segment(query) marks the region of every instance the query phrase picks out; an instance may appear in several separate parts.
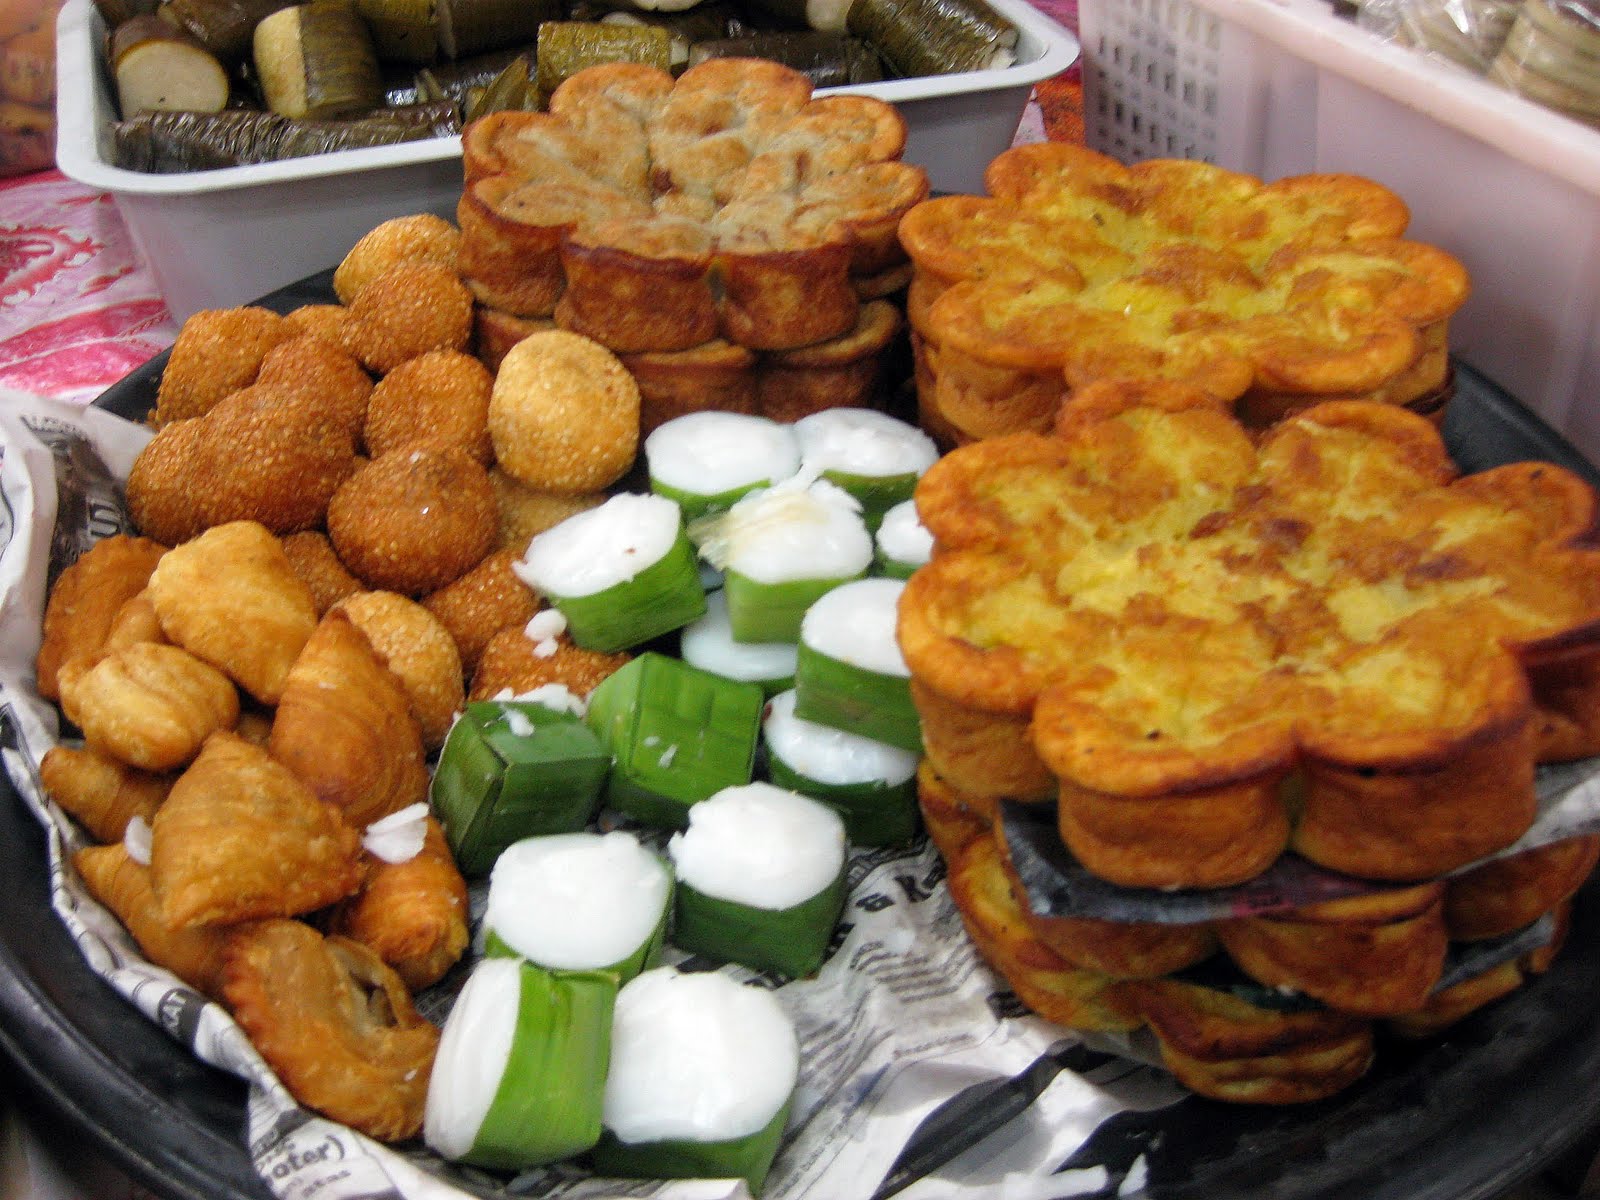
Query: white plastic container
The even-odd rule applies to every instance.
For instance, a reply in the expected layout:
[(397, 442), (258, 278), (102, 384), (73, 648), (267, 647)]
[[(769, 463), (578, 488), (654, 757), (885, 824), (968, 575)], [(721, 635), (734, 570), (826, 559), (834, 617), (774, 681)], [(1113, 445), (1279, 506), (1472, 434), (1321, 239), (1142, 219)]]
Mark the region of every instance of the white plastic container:
[[(91, 0), (67, 0), (58, 20), (57, 166), (71, 179), (110, 193), (177, 320), (201, 309), (244, 303), (337, 262), (362, 234), (389, 217), (426, 210), (453, 218), (462, 183), (459, 138), (440, 138), (390, 147), (346, 151), (276, 163), (178, 175), (152, 175), (117, 168), (109, 159), (107, 128), (115, 110), (100, 52), (105, 28)], [(1078, 59), (1075, 37), (1022, 0), (989, 0), (1019, 27), (1018, 63), (1009, 68), (866, 85), (851, 90), (877, 96), (900, 107), (910, 129), (906, 159), (927, 168), (936, 190), (978, 191), (984, 166), (1011, 143), (1035, 83), (1064, 71)]]
[(1192, 157), (1269, 179), (1315, 171), (1353, 172), (1374, 178), (1404, 197), (1413, 214), (1408, 237), (1440, 246), (1462, 259), (1472, 275), (1474, 293), (1450, 326), (1454, 351), (1531, 407), (1593, 459), (1600, 460), (1600, 133), (1414, 50), (1391, 44), (1337, 16), (1317, 0), (1081, 0), (1086, 139), (1092, 147), (1129, 162), (1150, 157)]

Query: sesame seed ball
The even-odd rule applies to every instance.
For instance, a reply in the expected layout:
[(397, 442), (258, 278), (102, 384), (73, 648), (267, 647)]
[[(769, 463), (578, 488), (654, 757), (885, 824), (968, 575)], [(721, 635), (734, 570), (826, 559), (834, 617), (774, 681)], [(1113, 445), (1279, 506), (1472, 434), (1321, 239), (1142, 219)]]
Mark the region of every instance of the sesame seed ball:
[(464, 706), (464, 672), (456, 643), (441, 622), (427, 609), (409, 598), (387, 591), (361, 592), (338, 603), (335, 608), (346, 613), (401, 682), (413, 715), (421, 728), (425, 749), (434, 750), (442, 746), (456, 712)]
[(612, 352), (591, 338), (561, 330), (534, 333), (511, 348), (501, 362), (491, 396), (488, 422), (497, 462), (503, 471), (534, 488), (563, 493), (591, 492), (607, 487), (627, 471), (637, 453), (640, 394), (632, 376)]
[(470, 292), (453, 270), (433, 261), (418, 259), (401, 262), (381, 272), (366, 284), (349, 304), (349, 316), (344, 330), (345, 348), (370, 370), (383, 376), (408, 360), (436, 349), (464, 350), (470, 342), (473, 325), (473, 300)]
[(459, 231), (448, 221), (429, 212), (396, 217), (381, 223), (359, 239), (336, 268), (332, 280), (335, 293), (343, 303), (349, 304), (365, 285), (388, 268), (402, 261), (424, 259), (454, 269), (460, 241)]
[(454, 350), (435, 350), (412, 359), (395, 368), (374, 386), (365, 414), (364, 441), (373, 456), (407, 446), (457, 447), (487, 465), (492, 453), (487, 426), (488, 403), (494, 377), (476, 357)]

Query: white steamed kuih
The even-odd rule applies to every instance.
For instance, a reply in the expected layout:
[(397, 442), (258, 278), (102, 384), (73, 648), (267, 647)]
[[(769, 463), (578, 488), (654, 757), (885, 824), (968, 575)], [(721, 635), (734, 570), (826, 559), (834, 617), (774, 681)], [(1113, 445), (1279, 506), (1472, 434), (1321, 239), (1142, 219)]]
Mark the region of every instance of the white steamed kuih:
[(774, 911), (790, 908), (816, 895), (838, 878), (848, 845), (842, 820), (830, 807), (808, 797), (768, 783), (760, 782), (725, 788), (688, 808), (689, 826), (669, 839), (668, 852), (679, 880), (707, 896)]
[(872, 560), (873, 544), (853, 497), (828, 481), (818, 480), (804, 486), (782, 484), (745, 495), (726, 512), (708, 520), (699, 548), (703, 557), (719, 569), (735, 571), (757, 582), (771, 584), (797, 579), (851, 577), (867, 569)]
[(682, 630), (679, 650), (683, 660), (691, 665), (721, 676), (742, 681), (764, 682), (792, 677), (796, 669), (797, 647), (790, 643), (744, 643), (734, 640), (725, 595), (719, 591), (707, 595), (707, 614)]
[(539, 593), (564, 598), (590, 596), (631, 579), (666, 555), (678, 535), (681, 516), (677, 504), (657, 495), (619, 493), (597, 507), (575, 515), (533, 537), (524, 558), (512, 564), (517, 576)]
[(805, 645), (832, 658), (883, 675), (909, 677), (910, 672), (896, 641), (897, 604), (905, 583), (894, 579), (872, 578), (845, 583), (822, 596), (807, 609), (801, 624), (801, 640)]
[(681, 492), (710, 496), (749, 486), (776, 483), (794, 475), (800, 466), (800, 450), (792, 427), (755, 415), (708, 411), (688, 414), (663, 423), (646, 436), (643, 448), (651, 478)]
[(798, 1042), (790, 1019), (769, 990), (743, 985), (720, 972), (682, 973), (669, 966), (644, 972), (622, 988), (617, 997), (612, 1030), (612, 1057), (605, 1090), (603, 1125), (621, 1140), (632, 1144), (679, 1139), (707, 1142), (743, 1137), (761, 1130), (788, 1100), (798, 1078)]
[(806, 467), (873, 477), (924, 473), (940, 457), (936, 444), (922, 429), (877, 410), (857, 408), (830, 408), (803, 418), (793, 426)]
[(509, 958), (486, 958), (477, 963), (458, 996), (443, 1027), (426, 1098), (423, 1133), (426, 1144), (446, 1159), (459, 1159), (470, 1151), (496, 1094), (514, 1042), (522, 986), (520, 961)]
[(932, 535), (921, 522), (913, 500), (905, 500), (891, 507), (885, 514), (876, 535), (878, 548), (889, 561), (917, 566), (927, 563), (931, 559), (933, 544)]
[(802, 719), (794, 715), (796, 692), (790, 689), (771, 698), (762, 729), (770, 751), (795, 772), (819, 783), (839, 785), (881, 782), (892, 787), (903, 783), (916, 773), (919, 755), (845, 730)]

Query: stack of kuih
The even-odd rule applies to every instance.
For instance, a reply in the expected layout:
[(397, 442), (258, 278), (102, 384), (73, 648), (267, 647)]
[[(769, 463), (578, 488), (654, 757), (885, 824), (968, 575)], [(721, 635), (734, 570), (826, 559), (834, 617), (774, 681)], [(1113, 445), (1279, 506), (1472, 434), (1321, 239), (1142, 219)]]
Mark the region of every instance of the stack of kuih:
[[(1321, 1099), (1349, 1085), (1369, 1068), (1379, 1027), (1406, 1037), (1435, 1032), (1544, 971), (1560, 946), (1572, 897), (1600, 856), (1600, 838), (1576, 835), (1534, 846), (1536, 766), (1600, 753), (1600, 551), (1592, 546), (1597, 496), (1580, 478), (1548, 464), (1524, 463), (1460, 475), (1431, 420), (1390, 395), (1294, 404), (1292, 416), (1252, 428), (1236, 410), (1238, 396), (1284, 386), (1267, 362), (1310, 364), (1317, 353), (1247, 301), (1248, 254), (1184, 248), (1111, 284), (1022, 283), (969, 269), (974, 248), (1023, 247), (1061, 278), (1088, 241), (1074, 225), (1056, 242), (991, 199), (931, 200), (906, 219), (925, 398), (939, 412), (996, 415), (1005, 387), (944, 402), (949, 378), (979, 379), (973, 361), (1028, 362), (1019, 345), (1063, 328), (1113, 330), (1083, 307), (1045, 308), (1038, 297), (1172, 295), (1231, 277), (1241, 322), (1205, 343), (1219, 358), (1164, 352), (1160, 378), (1134, 379), (1138, 334), (1063, 342), (1067, 383), (1029, 429), (963, 442), (925, 475), (916, 498), (936, 551), (906, 587), (898, 629), (924, 731), (921, 804), (949, 868), (951, 889), (978, 949), (1037, 1013), (1073, 1028), (1152, 1032), (1168, 1067), (1198, 1093), (1235, 1102), (1276, 1103)], [(1185, 924), (1058, 914), (1034, 900), (1014, 864), (1003, 800), (1050, 807), (1067, 855), (1092, 876), (1123, 888), (1190, 893), (1248, 883), (1290, 854), (1357, 884), (1342, 898)], [(1402, 326), (1372, 280), (1378, 241), (1329, 237), (1352, 213), (1382, 207), (1374, 184), (1324, 177), (1275, 185), (1291, 202), (1249, 216), (1260, 231), (1323, 230), (1265, 259), (1321, 265), (1297, 289), (1326, 330), (1367, 324), (1360, 343), (1385, 354)], [(1255, 203), (1261, 187), (1195, 164), (1151, 164), (1145, 177), (1089, 162), (1087, 224), (1132, 226), (1136, 185), (1157, 178), (1209, 197), (1188, 231)], [(1464, 278), (1442, 253), (1382, 242), (1413, 265), (1390, 272), (1432, 324), (1464, 293)], [(1029, 167), (1035, 185), (1062, 193), (1081, 150), (1034, 148), (990, 168), (991, 191)], [(1458, 981), (1445, 964), (1500, 939), (1525, 947)], [(1268, 323), (1282, 336), (1252, 358), (1239, 347)], [(1165, 308), (1194, 330), (1207, 325), (1198, 302)], [(1244, 388), (1206, 386), (1226, 374)]]

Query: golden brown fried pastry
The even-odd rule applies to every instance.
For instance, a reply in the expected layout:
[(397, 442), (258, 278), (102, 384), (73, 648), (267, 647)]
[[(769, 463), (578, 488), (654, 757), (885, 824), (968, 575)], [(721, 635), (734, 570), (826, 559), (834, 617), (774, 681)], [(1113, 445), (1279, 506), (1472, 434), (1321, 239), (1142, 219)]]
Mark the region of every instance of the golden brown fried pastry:
[(993, 813), (983, 811), (969, 803), (969, 798), (958, 792), (942, 778), (929, 759), (924, 758), (919, 764), (916, 778), (918, 801), (927, 834), (948, 865), (964, 847), (977, 839), (990, 834), (993, 824)]
[(213, 998), (219, 995), (223, 949), (229, 935), (227, 926), (200, 925), (179, 929), (168, 923), (153, 889), (150, 869), (132, 858), (120, 841), (112, 844), (83, 848), (71, 858), (91, 896), (115, 915), (150, 962), (168, 970), (195, 989)]
[(469, 572), (446, 586), (424, 597), (421, 602), (447, 630), (456, 644), (464, 671), (469, 675), (474, 671), (485, 646), (496, 633), (509, 628), (522, 629), (538, 610), (540, 598), (510, 567), (520, 557), (517, 551), (507, 549), (493, 552)]
[(426, 797), (428, 785), (421, 734), (400, 680), (384, 663), (349, 615), (335, 609), (322, 619), (286, 679), (268, 744), (272, 755), (304, 781), (318, 798), (334, 806), (356, 830)]
[(345, 340), (345, 326), (349, 318), (348, 311), (340, 304), (314, 304), (302, 306), (284, 314), (284, 320), (294, 331), (297, 336), (312, 337), (342, 348)]
[(202, 417), (223, 397), (253, 381), (268, 350), (295, 334), (281, 316), (259, 306), (204, 310), (185, 319), (162, 373), (151, 423), (160, 428), (180, 420)]
[(289, 670), (317, 624), (316, 606), (308, 588), (296, 575), (278, 539), (260, 523), (240, 521), (214, 527), (166, 555), (150, 578), (150, 592), (165, 633), (178, 645), (218, 667), (256, 699), (268, 705), (277, 702)]
[(871, 406), (884, 394), (888, 365), (887, 356), (903, 324), (898, 308), (884, 299), (862, 304), (856, 325), (844, 335), (810, 346), (764, 355), (756, 375), (757, 412), (774, 420), (792, 422), (830, 407)]
[(1361, 1077), (1372, 1063), (1373, 1050), (1372, 1028), (1366, 1019), (1322, 1008), (1278, 1003), (1264, 991), (1258, 993), (1261, 1004), (1243, 994), (1172, 978), (1129, 981), (1124, 988), (1160, 1043), (1163, 1062), (1181, 1083), (1205, 1096), (1237, 1103), (1278, 1104), (1309, 1102), (1332, 1095)]
[(570, 494), (533, 488), (496, 467), (488, 472), (496, 497), (498, 520), (497, 547), (508, 550), (520, 558), (534, 536), (571, 516), (597, 506), (609, 497), (605, 491)]
[(316, 530), (307, 530), (283, 536), (280, 542), (294, 572), (309, 589), (319, 618), (339, 601), (363, 590), (363, 584), (343, 565), (326, 533)]
[(1447, 946), (1442, 883), (1436, 882), (1308, 905), (1291, 911), (1219, 922), (1216, 930), (1231, 959), (1250, 977), (1270, 987), (1286, 988), (1308, 995), (1337, 1010), (1369, 1016), (1392, 1016), (1412, 1011), (1424, 1005), (1441, 977)]
[(239, 737), (251, 743), (265, 748), (269, 742), (274, 715), (273, 709), (251, 707), (243, 709), (233, 731)]
[(968, 797), (986, 797), (992, 802), (999, 795), (1021, 800), (1052, 800), (1059, 784), (1030, 742), (1027, 714), (992, 713), (952, 701), (913, 677), (909, 687), (919, 714), (925, 756), (949, 785)]
[(215, 477), (216, 466), (203, 452), (205, 426), (198, 418), (171, 422), (163, 426), (138, 454), (131, 466), (125, 491), (129, 514), (136, 526), (147, 536), (167, 545), (176, 545), (197, 535), (209, 524), (204, 505), (212, 488), (220, 482)]
[(433, 214), (422, 213), (396, 217), (382, 222), (360, 238), (336, 267), (332, 281), (335, 293), (344, 304), (350, 304), (366, 284), (393, 265), (413, 259), (421, 259), (454, 269), (461, 235), (451, 223)]
[(505, 355), (495, 379), (487, 418), (498, 467), (531, 487), (555, 492), (582, 493), (601, 490), (620, 478), (634, 461), (639, 439), (640, 395), (632, 376), (612, 352), (591, 339), (559, 329), (523, 338)]
[(627, 652), (603, 653), (578, 647), (564, 636), (557, 638), (554, 653), (541, 656), (536, 644), (518, 627), (504, 630), (494, 635), (485, 646), (472, 679), (468, 700), (488, 699), (507, 689), (514, 693), (529, 691), (547, 684), (561, 684), (578, 696), (585, 696), (604, 679), (632, 659)]
[(99, 654), (115, 618), (124, 603), (142, 591), (166, 547), (148, 538), (121, 534), (102, 538), (63, 571), (52, 586), (43, 619), (43, 635), (35, 665), (39, 695), (50, 700), (58, 697), (57, 674), (63, 664), (78, 659), (91, 659)]
[(409, 988), (416, 992), (436, 982), (460, 959), (469, 942), (467, 887), (437, 820), (429, 816), (423, 848), (413, 859), (393, 864), (369, 855), (365, 861), (361, 889), (335, 911), (329, 931), (365, 944), (396, 971)]
[(273, 348), (264, 358), (255, 383), (303, 398), (325, 415), (338, 421), (354, 441), (361, 436), (374, 383), (358, 361), (337, 344), (322, 337), (296, 336)]
[(357, 470), (335, 495), (328, 508), (327, 531), (340, 560), (369, 587), (413, 596), (433, 591), (458, 578), (480, 562), (493, 546), (499, 522), (493, 487), (483, 466), (460, 450), (409, 448), (378, 456)]
[(168, 924), (179, 930), (207, 924), (227, 924), (260, 917), (293, 915), (314, 911), (352, 894), (359, 883), (360, 833), (266, 750), (225, 731), (211, 736), (195, 761), (179, 778), (153, 820), (150, 859), (151, 881)]
[(509, 349), (529, 334), (555, 328), (554, 321), (546, 317), (524, 317), (480, 303), (475, 308), (475, 319), (472, 352), (492, 372), (496, 371)]
[(178, 777), (172, 772), (144, 772), (88, 747), (80, 748), (57, 745), (48, 750), (39, 764), (39, 778), (48, 796), (85, 828), (93, 840), (100, 843), (121, 842), (129, 822), (137, 816), (149, 823)]
[(1444, 920), (1452, 939), (1466, 941), (1501, 937), (1529, 924), (1569, 899), (1591, 874), (1600, 858), (1600, 835), (1566, 839), (1517, 854), (1501, 857), (1445, 881)]
[(345, 613), (368, 640), (386, 666), (398, 677), (421, 731), (425, 750), (431, 751), (442, 745), (456, 714), (464, 705), (464, 674), (459, 652), (447, 629), (423, 605), (392, 592), (361, 592), (338, 603), (334, 609)]
[(487, 466), (493, 453), (487, 425), (489, 399), (494, 380), (489, 370), (475, 357), (455, 350), (437, 350), (418, 356), (394, 368), (373, 388), (366, 416), (364, 440), (368, 452), (373, 458), (395, 449), (419, 446), (437, 449), (458, 448)]
[(638, 386), (640, 394), (640, 433), (642, 438), (665, 422), (690, 413), (709, 410), (751, 414), (757, 413), (757, 366), (762, 356), (746, 348), (719, 338), (685, 350), (624, 354), (619, 356)]
[(301, 921), (267, 920), (235, 929), (225, 951), (221, 994), (251, 1042), (298, 1102), (379, 1141), (399, 1142), (418, 1134), (439, 1031), (418, 1013), (403, 982), (378, 956), (356, 941), (336, 936), (326, 937)]
[(148, 587), (124, 603), (118, 610), (108, 630), (103, 650), (108, 653), (137, 642), (169, 642), (161, 626), (159, 617)]
[(464, 352), (470, 343), (473, 321), (473, 297), (452, 269), (423, 259), (403, 261), (387, 268), (366, 282), (349, 303), (344, 345), (366, 368), (382, 376), (408, 360), (440, 348)]
[(210, 734), (232, 727), (240, 711), (236, 687), (222, 671), (177, 646), (149, 642), (132, 644), (89, 665), (79, 659), (60, 671), (61, 707), (67, 718), (82, 731), (88, 746), (130, 765), (149, 771), (164, 771), (190, 762)]

